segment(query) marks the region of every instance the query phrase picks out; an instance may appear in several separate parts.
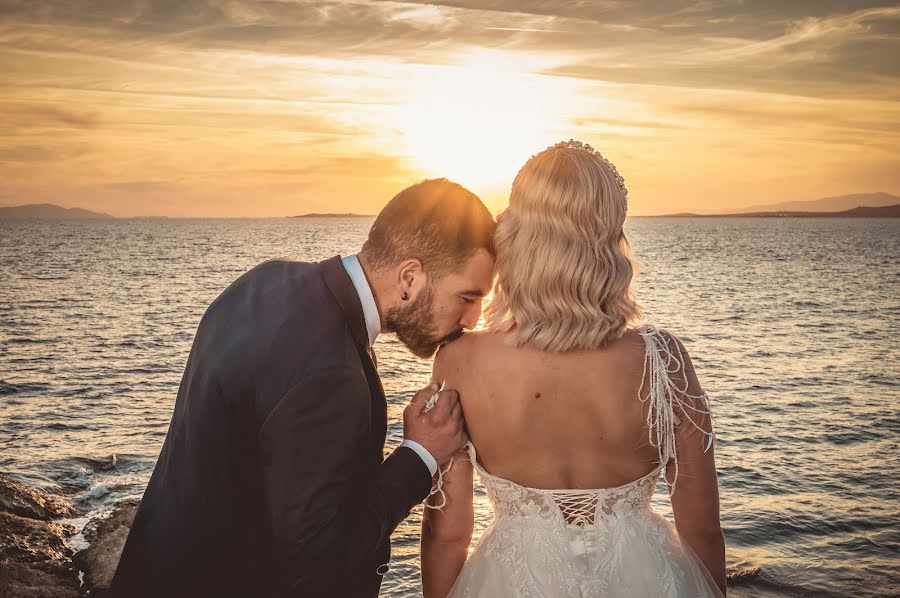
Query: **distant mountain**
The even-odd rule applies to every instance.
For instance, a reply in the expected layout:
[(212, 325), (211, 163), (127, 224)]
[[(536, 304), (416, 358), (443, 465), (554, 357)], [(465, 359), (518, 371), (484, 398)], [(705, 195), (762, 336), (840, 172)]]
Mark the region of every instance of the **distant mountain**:
[(772, 204), (761, 204), (738, 209), (723, 210), (722, 214), (728, 214), (766, 212), (836, 212), (849, 210), (860, 206), (869, 207), (879, 207), (900, 204), (900, 196), (893, 195), (888, 193), (866, 193), (864, 194), (857, 194), (829, 197), (808, 201), (791, 201)]
[(105, 213), (100, 213), (80, 208), (65, 208), (52, 204), (30, 204), (26, 205), (7, 207), (0, 207), (0, 219), (67, 219), (71, 220), (92, 219), (110, 219), (114, 217)]
[(819, 212), (795, 211), (770, 211), (739, 213), (713, 214), (678, 213), (660, 216), (650, 216), (661, 218), (793, 218), (900, 218), (900, 204), (887, 206), (871, 207), (862, 206), (838, 212), (823, 211)]
[(305, 215), (292, 216), (289, 218), (374, 218), (374, 215), (367, 215), (351, 213), (310, 213)]

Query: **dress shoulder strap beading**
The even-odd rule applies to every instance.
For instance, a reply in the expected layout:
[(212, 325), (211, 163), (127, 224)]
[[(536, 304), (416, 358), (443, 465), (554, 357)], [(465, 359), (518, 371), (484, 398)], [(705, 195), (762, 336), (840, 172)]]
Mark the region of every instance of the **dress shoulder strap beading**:
[(689, 425), (700, 432), (705, 443), (704, 452), (708, 451), (713, 443), (715, 433), (706, 431), (701, 425), (706, 417), (712, 416), (708, 398), (705, 392), (695, 395), (688, 392), (689, 382), (685, 373), (685, 360), (680, 343), (675, 336), (667, 331), (658, 329), (650, 325), (644, 325), (637, 330), (644, 340), (646, 350), (641, 385), (638, 392), (640, 401), (649, 403), (646, 420), (650, 444), (658, 450), (660, 466), (664, 466), (671, 462), (675, 466), (672, 480), (666, 478), (673, 492), (678, 474), (677, 448), (675, 438), (675, 430), (678, 425)]

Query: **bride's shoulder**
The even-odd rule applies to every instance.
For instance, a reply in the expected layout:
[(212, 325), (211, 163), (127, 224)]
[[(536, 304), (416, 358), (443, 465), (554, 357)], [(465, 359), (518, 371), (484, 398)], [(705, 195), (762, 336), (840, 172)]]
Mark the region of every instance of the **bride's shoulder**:
[(663, 343), (673, 347), (682, 345), (680, 338), (672, 331), (666, 328), (662, 328), (650, 323), (645, 323), (629, 330), (626, 334), (631, 333), (637, 338), (643, 339), (646, 342), (650, 342)]
[(491, 333), (483, 331), (470, 331), (462, 333), (460, 336), (440, 346), (435, 359), (457, 359), (483, 344)]
[(610, 346), (623, 349), (623, 354), (627, 354), (632, 358), (644, 361), (657, 353), (669, 357), (679, 356), (683, 359), (688, 355), (684, 344), (679, 336), (667, 328), (662, 328), (649, 323), (645, 323), (628, 329)]
[(484, 330), (466, 332), (457, 338), (441, 346), (436, 354), (434, 364), (435, 370), (443, 370), (454, 369), (468, 362), (484, 344), (493, 340), (493, 333)]

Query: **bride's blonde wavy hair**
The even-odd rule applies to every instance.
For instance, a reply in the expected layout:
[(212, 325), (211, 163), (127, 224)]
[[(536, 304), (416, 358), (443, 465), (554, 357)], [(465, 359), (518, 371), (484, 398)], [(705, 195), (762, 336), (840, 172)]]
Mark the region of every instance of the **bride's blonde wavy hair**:
[(513, 184), (508, 208), (498, 218), (495, 238), (497, 275), (492, 298), (486, 309), (487, 328), (508, 332), (508, 342), (516, 346), (531, 345), (541, 350), (555, 352), (598, 348), (609, 340), (621, 337), (627, 328), (643, 316), (634, 297), (631, 284), (635, 268), (631, 248), (623, 229), (627, 208), (627, 191), (615, 168), (589, 147), (558, 144), (532, 157), (519, 172)]

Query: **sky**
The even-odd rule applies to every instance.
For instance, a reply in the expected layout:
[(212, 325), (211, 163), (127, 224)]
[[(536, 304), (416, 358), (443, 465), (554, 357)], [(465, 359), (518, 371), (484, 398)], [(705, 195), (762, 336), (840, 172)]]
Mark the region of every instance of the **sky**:
[(900, 4), (820, 0), (708, 1), (561, 1), (333, 2), (221, 0), (0, 0), (0, 206), (47, 202), (126, 216), (277, 217), (314, 212), (376, 213), (397, 191), (424, 178), (446, 176), (472, 189), (495, 213), (504, 208), (513, 177), (527, 158), (557, 141), (573, 138), (592, 144), (614, 163), (627, 182), (631, 215), (732, 209), (749, 205), (879, 191), (900, 194)]

